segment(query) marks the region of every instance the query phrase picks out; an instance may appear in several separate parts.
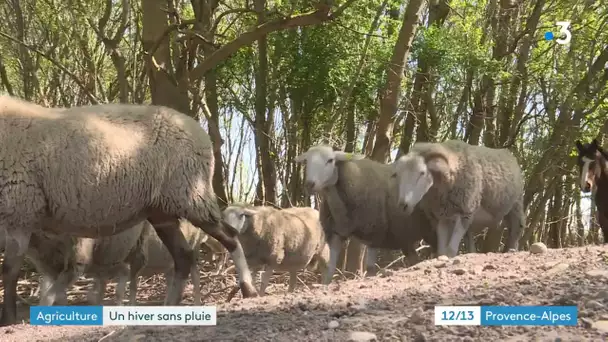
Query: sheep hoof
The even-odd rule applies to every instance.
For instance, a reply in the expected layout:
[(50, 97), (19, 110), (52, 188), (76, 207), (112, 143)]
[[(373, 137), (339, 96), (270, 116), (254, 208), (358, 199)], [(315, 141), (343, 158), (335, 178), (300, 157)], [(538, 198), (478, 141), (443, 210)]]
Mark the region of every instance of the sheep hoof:
[(243, 282), (241, 283), (240, 284), (240, 288), (244, 299), (245, 298), (249, 298), (258, 297), (258, 294), (255, 288), (252, 284), (244, 282)]

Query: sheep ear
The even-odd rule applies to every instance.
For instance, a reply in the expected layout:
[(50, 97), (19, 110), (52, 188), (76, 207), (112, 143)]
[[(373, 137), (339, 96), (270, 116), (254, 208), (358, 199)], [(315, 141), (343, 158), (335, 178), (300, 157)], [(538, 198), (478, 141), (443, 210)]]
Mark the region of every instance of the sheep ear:
[(308, 152), (305, 152), (295, 158), (295, 162), (300, 163), (306, 160), (307, 158)]
[(440, 156), (437, 156), (430, 159), (426, 162), (428, 170), (433, 174), (435, 180), (439, 182), (444, 182), (449, 179), (450, 169), (449, 165), (446, 159)]
[(346, 161), (359, 160), (365, 158), (365, 156), (360, 154), (347, 153), (347, 152), (340, 151), (336, 151), (335, 154), (335, 159), (339, 161)]
[(250, 217), (255, 215), (256, 213), (256, 211), (255, 210), (246, 208), (247, 209), (243, 209), (243, 214), (246, 216)]

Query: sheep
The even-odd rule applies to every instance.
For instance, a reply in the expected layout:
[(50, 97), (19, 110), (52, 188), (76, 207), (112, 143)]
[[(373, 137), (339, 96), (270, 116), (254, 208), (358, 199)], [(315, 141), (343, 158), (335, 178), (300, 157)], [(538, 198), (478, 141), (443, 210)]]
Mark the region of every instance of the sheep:
[(179, 218), (184, 218), (216, 239), (231, 253), (239, 278), (239, 286), (244, 298), (257, 296), (242, 248), (234, 230), (223, 223), (212, 183), (214, 168), (213, 147), (209, 136), (195, 119), (169, 108), (151, 105), (105, 104), (64, 108), (48, 108), (7, 95), (0, 95), (0, 210), (0, 229), (6, 229), (7, 236), (2, 277), (5, 289), (0, 326), (16, 324), (17, 279), (33, 232), (65, 233), (72, 236), (94, 238), (117, 234), (146, 220), (150, 222), (174, 259), (175, 273), (165, 301), (165, 305), (179, 305), (194, 257), (179, 229)]
[(416, 143), (408, 154), (402, 156), (393, 163), (394, 177), (398, 178), (399, 186), (399, 194), (398, 203), (406, 213), (411, 214), (418, 205), (433, 223), (436, 228), (438, 247), (438, 253), (451, 257), (456, 256), (462, 237), (470, 230), (476, 230), (480, 227), (499, 227), (504, 218), (510, 232), (503, 252), (517, 251), (519, 236), (526, 223), (523, 200), (524, 184), (522, 172), (515, 156), (506, 149), (496, 149), (473, 145), (457, 140), (450, 140), (442, 143)]
[(401, 249), (411, 264), (419, 261), (413, 244), (423, 239), (435, 250), (435, 236), (425, 215), (418, 211), (409, 220), (397, 204), (396, 182), (391, 178), (392, 168), (388, 165), (367, 159), (362, 155), (347, 153), (325, 145), (317, 145), (310, 148), (295, 159), (296, 163), (306, 163), (305, 179), (307, 192), (311, 195), (317, 193), (321, 196), (320, 218), (330, 249), (329, 264), (323, 279), (323, 284), (329, 284), (335, 271), (341, 246), (345, 239), (354, 236), (367, 246), (366, 275), (371, 276), (376, 274), (375, 262), (378, 248), (391, 249)]
[(51, 234), (44, 232), (34, 232), (31, 236), (26, 255), (28, 259), (32, 263), (39, 274), (38, 294), (40, 298), (39, 305), (45, 306), (52, 305), (56, 303), (60, 305), (67, 305), (67, 288), (71, 286), (78, 278), (75, 261), (73, 256), (75, 240), (71, 237), (63, 234)]
[(239, 232), (239, 237), (249, 264), (253, 268), (266, 267), (261, 278), (259, 293), (263, 295), (274, 270), (290, 272), (288, 292), (293, 292), (297, 281), (297, 271), (306, 268), (314, 260), (318, 267), (325, 267), (329, 258), (329, 250), (325, 238), (323, 229), (320, 224), (318, 211), (309, 207), (295, 207), (280, 209), (268, 206), (250, 206), (239, 204), (233, 204), (223, 210), (223, 220)]
[[(143, 253), (142, 246), (146, 237), (143, 233), (145, 227), (150, 226), (149, 222), (145, 221), (132, 228), (111, 236), (99, 238), (75, 238), (64, 235), (60, 235), (33, 233), (26, 257), (33, 262), (41, 276), (39, 304), (44, 306), (56, 304), (67, 305), (67, 290), (77, 279), (78, 275), (84, 274), (94, 279), (94, 286), (88, 291), (88, 298), (91, 303), (99, 305), (102, 301), (108, 279), (118, 277), (118, 283), (116, 287), (116, 305), (122, 305), (127, 279), (131, 278), (131, 290), (132, 294), (138, 271), (145, 265), (146, 257)], [(134, 305), (134, 297), (130, 304)]]
[(74, 256), (77, 269), (86, 276), (94, 279), (94, 285), (88, 293), (89, 302), (100, 306), (105, 293), (107, 281), (112, 278), (118, 277), (116, 288), (116, 305), (122, 305), (126, 288), (126, 281), (130, 280), (130, 305), (136, 305), (137, 280), (139, 272), (146, 266), (148, 258), (145, 247), (151, 236), (149, 232), (154, 229), (148, 221), (143, 221), (132, 228), (111, 236), (93, 239), (89, 238), (79, 238), (76, 243)]
[[(151, 237), (145, 240), (144, 249), (146, 257), (146, 265), (139, 271), (139, 276), (151, 276), (160, 273), (164, 273), (168, 284), (173, 277), (173, 269), (174, 265), (170, 253), (163, 243), (159, 236), (153, 230), (150, 226), (147, 233)], [(200, 286), (200, 275), (198, 265), (201, 244), (207, 242), (209, 237), (200, 229), (194, 226), (186, 220), (180, 219), (180, 229), (193, 253), (195, 262), (191, 265), (191, 278), (193, 286), (194, 300), (194, 305), (201, 305)], [(130, 293), (134, 302), (137, 289), (136, 287)]]

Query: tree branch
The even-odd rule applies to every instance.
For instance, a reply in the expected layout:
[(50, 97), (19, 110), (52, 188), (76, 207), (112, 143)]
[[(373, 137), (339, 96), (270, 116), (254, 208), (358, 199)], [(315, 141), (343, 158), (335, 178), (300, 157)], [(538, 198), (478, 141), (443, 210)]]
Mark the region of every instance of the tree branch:
[(273, 32), (285, 30), (297, 27), (311, 26), (330, 21), (342, 14), (346, 8), (350, 6), (355, 0), (347, 0), (344, 4), (331, 13), (329, 8), (319, 10), (305, 14), (270, 21), (258, 26), (252, 30), (242, 34), (227, 44), (218, 49), (212, 54), (201, 62), (192, 72), (190, 79), (197, 82), (202, 79), (206, 73), (230, 56), (235, 53), (242, 47), (246, 46), (254, 42), (263, 36)]
[(98, 104), (100, 101), (91, 93), (80, 79), (73, 72), (68, 69), (63, 65), (56, 60), (45, 53), (31, 46), (24, 42), (5, 33), (0, 31), (0, 36), (4, 37), (10, 40), (15, 43), (19, 44), (45, 58), (46, 59), (65, 73), (70, 76), (75, 83), (85, 92), (90, 101), (94, 104)]

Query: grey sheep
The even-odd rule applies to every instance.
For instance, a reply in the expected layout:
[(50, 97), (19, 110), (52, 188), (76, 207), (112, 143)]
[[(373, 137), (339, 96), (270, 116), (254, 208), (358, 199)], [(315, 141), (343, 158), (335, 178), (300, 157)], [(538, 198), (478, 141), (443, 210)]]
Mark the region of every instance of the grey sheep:
[(222, 243), (231, 254), (239, 277), (239, 285), (244, 297), (257, 296), (243, 251), (234, 230), (224, 225), (212, 184), (214, 169), (213, 147), (208, 135), (198, 122), (192, 118), (167, 107), (147, 105), (109, 104), (60, 108), (48, 108), (3, 94), (0, 98), (0, 214), (0, 229), (6, 230), (7, 239), (3, 264), (3, 282), (5, 289), (0, 326), (16, 324), (17, 279), (33, 232), (42, 231), (94, 238), (117, 234), (146, 220), (150, 222), (174, 259), (175, 273), (165, 301), (165, 305), (179, 305), (194, 257), (179, 228), (179, 218), (186, 219)]
[(259, 293), (264, 294), (270, 278), (274, 270), (290, 272), (290, 278), (288, 292), (293, 292), (297, 281), (297, 272), (308, 267), (312, 260), (320, 268), (326, 267), (329, 257), (329, 250), (325, 238), (323, 229), (320, 224), (318, 211), (309, 207), (295, 207), (279, 209), (268, 206), (250, 206), (238, 204), (233, 204), (224, 209), (223, 214), (224, 221), (239, 231), (239, 237), (249, 264), (253, 268), (266, 267), (261, 279)]
[(475, 146), (459, 140), (450, 140), (442, 143), (416, 143), (408, 154), (401, 157), (393, 163), (395, 177), (399, 179), (399, 204), (408, 214), (413, 212), (415, 207), (420, 207), (436, 227), (438, 246), (438, 253), (451, 257), (456, 256), (460, 242), (470, 228), (474, 231), (482, 227), (499, 227), (504, 218), (509, 231), (504, 251), (517, 250), (519, 236), (526, 223), (523, 200), (524, 184), (522, 172), (518, 162), (514, 155), (506, 149), (496, 149), (480, 146)]
[(408, 218), (397, 204), (398, 193), (396, 181), (390, 177), (393, 172), (391, 166), (368, 159), (361, 155), (343, 152), (324, 145), (318, 145), (312, 147), (296, 158), (296, 162), (306, 162), (305, 180), (308, 194), (320, 193), (321, 197), (320, 217), (330, 249), (329, 265), (323, 280), (323, 284), (329, 284), (335, 271), (341, 246), (344, 240), (352, 236), (362, 241), (367, 246), (366, 275), (376, 275), (375, 263), (378, 249), (400, 249), (412, 264), (419, 260), (414, 245), (423, 239), (435, 249), (435, 237), (430, 224), (421, 212), (416, 211), (412, 218)]
[(75, 241), (71, 236), (60, 234), (60, 235), (42, 232), (34, 232), (31, 236), (26, 256), (32, 263), (40, 275), (38, 289), (40, 300), (38, 305), (45, 306), (56, 304), (63, 305), (67, 305), (67, 288), (71, 286), (78, 278), (75, 261), (73, 257)]
[[(146, 265), (139, 271), (138, 275), (146, 277), (161, 273), (164, 273), (168, 284), (173, 277), (174, 264), (169, 251), (150, 225), (144, 233), (148, 235), (143, 247), (146, 255)], [(190, 273), (193, 286), (194, 302), (195, 305), (201, 305), (200, 286), (200, 275), (198, 265), (201, 244), (206, 242), (208, 237), (202, 230), (194, 226), (186, 220), (180, 219), (180, 229), (193, 253), (195, 262), (192, 264)], [(135, 287), (131, 292), (134, 297), (137, 290)]]
[(148, 258), (145, 248), (147, 242), (150, 238), (148, 232), (154, 229), (148, 221), (143, 221), (132, 228), (111, 236), (93, 239), (89, 238), (79, 238), (76, 243), (74, 256), (77, 269), (88, 277), (94, 279), (94, 285), (88, 294), (89, 302), (96, 305), (101, 305), (105, 293), (107, 281), (113, 278), (118, 278), (116, 289), (116, 305), (123, 305), (127, 279), (130, 284), (130, 295), (129, 302), (131, 306), (136, 304), (137, 283), (139, 272), (146, 266)]

